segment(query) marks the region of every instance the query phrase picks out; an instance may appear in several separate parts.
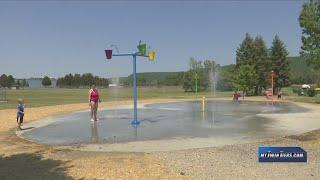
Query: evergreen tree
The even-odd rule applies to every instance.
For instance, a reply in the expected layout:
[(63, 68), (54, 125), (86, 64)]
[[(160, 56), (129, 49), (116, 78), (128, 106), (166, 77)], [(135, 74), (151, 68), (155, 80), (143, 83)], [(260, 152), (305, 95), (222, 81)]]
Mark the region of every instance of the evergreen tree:
[(269, 80), (270, 78), (270, 71), (273, 70), (275, 71), (276, 75), (275, 82), (275, 86), (278, 93), (280, 91), (282, 87), (289, 85), (290, 69), (289, 62), (287, 58), (288, 54), (288, 52), (284, 44), (280, 39), (278, 35), (276, 35), (272, 43), (272, 47), (270, 48), (270, 52), (271, 68), (269, 72)]
[(255, 69), (257, 81), (255, 82), (257, 83), (255, 86), (255, 95), (257, 95), (261, 93), (262, 89), (266, 89), (266, 88), (268, 84), (268, 75), (271, 63), (269, 62), (268, 55), (268, 50), (262, 36), (257, 36), (254, 41), (254, 51), (253, 62), (252, 64)]
[(247, 33), (246, 32), (245, 38), (240, 45), (236, 52), (236, 67), (238, 67), (242, 65), (247, 65), (245, 64), (252, 65), (253, 63), (253, 57), (254, 45), (254, 41), (252, 37)]
[(311, 1), (310, 3), (306, 3), (304, 4), (299, 18), (300, 26), (302, 29), (302, 48), (301, 55), (306, 58), (309, 64), (313, 64), (315, 68), (320, 68), (320, 2), (318, 1)]

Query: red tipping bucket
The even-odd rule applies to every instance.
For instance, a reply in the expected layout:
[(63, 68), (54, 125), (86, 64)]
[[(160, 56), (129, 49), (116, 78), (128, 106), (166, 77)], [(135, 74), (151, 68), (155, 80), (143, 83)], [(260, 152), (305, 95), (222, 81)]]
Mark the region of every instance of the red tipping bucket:
[(111, 59), (112, 57), (112, 50), (105, 50), (105, 54), (107, 59)]

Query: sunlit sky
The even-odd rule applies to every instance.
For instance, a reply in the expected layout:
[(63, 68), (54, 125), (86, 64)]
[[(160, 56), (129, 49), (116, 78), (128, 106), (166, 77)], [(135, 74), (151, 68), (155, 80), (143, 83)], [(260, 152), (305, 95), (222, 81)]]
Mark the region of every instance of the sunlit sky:
[(301, 43), (301, 29), (299, 25), (298, 18), (303, 1), (204, 1), (200, 2), (192, 1), (153, 1), (149, 2), (143, 1), (95, 1), (91, 2), (87, 1), (49, 1), (45, 2), (35, 1), (24, 2), (20, 1), (11, 2), (7, 1), (0, 1), (0, 73), (11, 74), (18, 78), (41, 77), (45, 75), (52, 77), (60, 77), (68, 73), (82, 73), (89, 72), (104, 77), (128, 76), (132, 71), (131, 57), (119, 57), (106, 61), (103, 50), (113, 44), (117, 45), (120, 52), (125, 53), (134, 52), (139, 40), (143, 40), (156, 51), (156, 58), (153, 63), (144, 58), (138, 58), (137, 72), (157, 72), (182, 71), (188, 69), (188, 61), (191, 56), (199, 60), (211, 59), (222, 65), (235, 63), (235, 52), (247, 32), (254, 36), (262, 34), (269, 48), (275, 35), (279, 35), (286, 45), (290, 56), (295, 56), (299, 54)]

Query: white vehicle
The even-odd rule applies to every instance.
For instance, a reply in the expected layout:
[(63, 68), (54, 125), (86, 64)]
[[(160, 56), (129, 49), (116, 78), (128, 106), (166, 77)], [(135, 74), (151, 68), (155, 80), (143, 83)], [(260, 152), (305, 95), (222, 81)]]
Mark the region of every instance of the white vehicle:
[(304, 84), (300, 87), (303, 89), (310, 89), (311, 88), (310, 85), (306, 84)]

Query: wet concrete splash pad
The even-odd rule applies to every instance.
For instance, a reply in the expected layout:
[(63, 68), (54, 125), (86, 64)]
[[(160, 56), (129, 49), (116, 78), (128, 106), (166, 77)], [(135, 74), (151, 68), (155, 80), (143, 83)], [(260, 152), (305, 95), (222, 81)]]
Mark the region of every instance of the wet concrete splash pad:
[(162, 140), (164, 141), (177, 139), (200, 138), (232, 139), (237, 141), (246, 140), (253, 140), (280, 135), (286, 135), (293, 134), (295, 131), (282, 131), (276, 128), (278, 124), (271, 119), (259, 117), (259, 114), (276, 114), (301, 112), (305, 110), (293, 104), (285, 103), (271, 105), (264, 102), (248, 102), (238, 104), (228, 101), (207, 101), (206, 112), (201, 112), (201, 102), (194, 102), (189, 101), (185, 102), (152, 104), (139, 108), (139, 117), (141, 124), (136, 128), (131, 126), (132, 110), (128, 109), (99, 110), (99, 121), (94, 123), (90, 122), (89, 112), (76, 112), (69, 114), (52, 117), (41, 122), (48, 122), (37, 127), (37, 124), (30, 124), (27, 126), (35, 126), (36, 128), (21, 132), (21, 136), (27, 139), (41, 143), (56, 145), (98, 144), (110, 144), (130, 142)]

